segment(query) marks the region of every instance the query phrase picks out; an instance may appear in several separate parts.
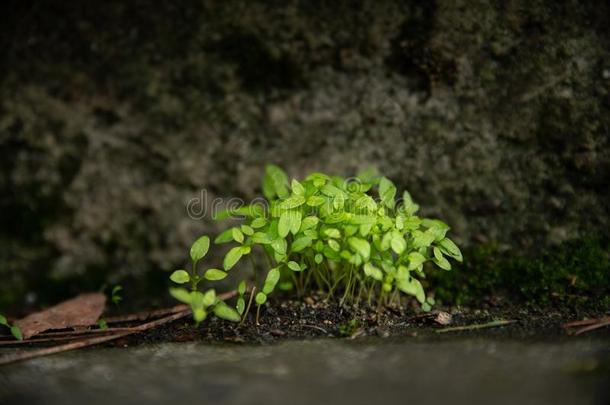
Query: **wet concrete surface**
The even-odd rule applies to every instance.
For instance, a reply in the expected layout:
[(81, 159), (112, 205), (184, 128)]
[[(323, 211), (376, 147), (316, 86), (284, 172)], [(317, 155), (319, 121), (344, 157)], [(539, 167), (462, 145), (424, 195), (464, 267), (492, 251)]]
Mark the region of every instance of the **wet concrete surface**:
[(193, 343), (168, 343), (127, 348), (98, 348), (61, 354), (0, 368), (0, 404), (7, 404), (172, 404), (326, 404), (415, 404), (422, 403), (471, 404), (610, 404), (610, 342), (604, 338), (575, 338), (547, 341), (449, 337), (432, 341), (413, 339), (380, 339), (344, 340), (326, 339), (288, 342), (264, 346)]

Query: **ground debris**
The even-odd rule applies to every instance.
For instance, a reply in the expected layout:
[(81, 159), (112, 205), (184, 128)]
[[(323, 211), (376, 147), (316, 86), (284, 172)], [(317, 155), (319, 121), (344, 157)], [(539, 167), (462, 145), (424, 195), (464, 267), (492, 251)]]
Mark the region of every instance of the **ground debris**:
[(487, 323), (462, 326), (452, 327), (440, 329), (436, 330), (436, 333), (442, 333), (460, 331), (464, 331), (481, 329), (488, 328), (503, 326), (517, 322), (516, 320), (498, 320), (492, 321)]
[(106, 301), (106, 296), (101, 293), (90, 293), (83, 294), (42, 311), (31, 314), (15, 322), (15, 325), (19, 327), (25, 340), (47, 330), (65, 329), (72, 328), (77, 329), (90, 326), (96, 324), (104, 310)]
[(586, 333), (606, 326), (610, 326), (610, 316), (606, 316), (601, 318), (595, 319), (587, 319), (576, 321), (574, 321), (563, 324), (563, 327), (567, 329), (572, 328), (579, 328), (574, 331), (570, 333), (574, 335), (578, 335)]
[(427, 312), (419, 314), (410, 318), (409, 320), (416, 323), (433, 323), (445, 326), (451, 324), (453, 320), (453, 316), (449, 313), (444, 311), (430, 311), (432, 312)]

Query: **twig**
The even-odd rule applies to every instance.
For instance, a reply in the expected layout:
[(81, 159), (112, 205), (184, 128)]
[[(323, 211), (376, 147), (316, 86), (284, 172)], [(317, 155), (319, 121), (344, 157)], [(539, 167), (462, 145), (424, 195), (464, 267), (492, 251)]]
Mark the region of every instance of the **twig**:
[[(72, 340), (87, 338), (85, 335), (68, 335), (66, 336), (62, 336), (56, 337), (58, 336), (43, 338), (36, 339), (18, 340), (8, 340), (0, 341), (0, 346), (12, 346), (29, 345), (47, 342), (56, 342)], [(108, 332), (106, 334), (111, 334), (114, 332)]]
[(329, 332), (323, 328), (315, 325), (304, 324), (303, 327), (306, 327), (318, 330), (326, 334), (327, 336), (329, 333)]
[(483, 324), (479, 324), (463, 326), (452, 327), (440, 329), (436, 330), (436, 333), (444, 333), (448, 332), (461, 331), (474, 330), (502, 326), (510, 324), (517, 322), (516, 320), (498, 320)]
[(610, 325), (610, 317), (605, 317), (607, 318), (602, 318), (597, 321), (597, 322), (585, 327), (581, 328), (574, 332), (574, 335), (578, 335), (598, 329)]
[[(58, 340), (65, 340), (64, 338), (73, 338), (84, 337), (82, 335), (119, 332), (128, 331), (132, 329), (131, 327), (116, 327), (103, 329), (99, 328), (95, 329), (89, 329), (62, 331), (51, 331), (38, 334), (29, 339), (22, 341), (17, 341), (10, 335), (4, 336), (0, 336), (0, 345), (7, 345), (29, 343), (34, 343), (44, 341), (52, 341), (54, 337)], [(185, 311), (189, 308), (188, 305), (178, 305), (170, 308), (148, 311), (109, 318), (105, 318), (107, 323), (116, 323), (131, 322), (141, 320), (147, 320), (153, 318)]]
[[(109, 336), (103, 336), (88, 338), (69, 343), (48, 348), (34, 350), (8, 355), (0, 358), (0, 365), (4, 365), (30, 359), (58, 353), (74, 350), (114, 340), (133, 334), (142, 332), (162, 325), (185, 317), (191, 314), (191, 310), (187, 306), (187, 309), (181, 312), (175, 313), (166, 317), (130, 328), (125, 328), (126, 331), (116, 332)], [(218, 295), (218, 299), (225, 300), (235, 296), (237, 292), (232, 291)]]
[(183, 304), (168, 308), (160, 309), (156, 310), (148, 311), (120, 316), (110, 317), (106, 318), (106, 321), (108, 324), (113, 323), (127, 322), (134, 321), (142, 321), (157, 317), (165, 316), (166, 315), (181, 312), (189, 308), (188, 305)]
[(47, 348), (34, 350), (10, 355), (0, 358), (0, 365), (4, 365), (12, 363), (53, 354), (74, 350), (114, 340), (136, 333), (141, 332), (178, 319), (188, 316), (191, 312), (188, 310), (183, 312), (174, 314), (167, 317), (138, 326), (131, 331), (121, 332), (108, 336), (104, 336), (88, 338), (74, 342)]
[(605, 318), (597, 319), (588, 319), (573, 321), (561, 325), (565, 328), (584, 326), (586, 326), (591, 325), (604, 320), (606, 319), (610, 319), (610, 317), (603, 317)]

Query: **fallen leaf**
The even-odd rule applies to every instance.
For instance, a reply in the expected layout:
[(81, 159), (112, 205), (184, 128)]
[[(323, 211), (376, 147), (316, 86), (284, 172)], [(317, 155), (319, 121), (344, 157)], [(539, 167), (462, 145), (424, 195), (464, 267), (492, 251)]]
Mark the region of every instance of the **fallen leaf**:
[(96, 324), (105, 307), (106, 297), (103, 293), (90, 293), (88, 294), (83, 294), (42, 311), (31, 314), (26, 317), (13, 323), (20, 328), (25, 340), (47, 330), (86, 327)]

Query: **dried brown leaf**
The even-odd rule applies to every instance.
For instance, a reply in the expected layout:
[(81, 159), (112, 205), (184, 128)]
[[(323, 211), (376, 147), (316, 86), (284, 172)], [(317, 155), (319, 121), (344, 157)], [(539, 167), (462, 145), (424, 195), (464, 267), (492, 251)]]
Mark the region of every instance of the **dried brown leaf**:
[(48, 330), (59, 329), (86, 327), (96, 324), (105, 307), (106, 297), (103, 293), (91, 293), (87, 294), (83, 294), (42, 311), (34, 313), (14, 323), (19, 327), (25, 340), (37, 334)]

